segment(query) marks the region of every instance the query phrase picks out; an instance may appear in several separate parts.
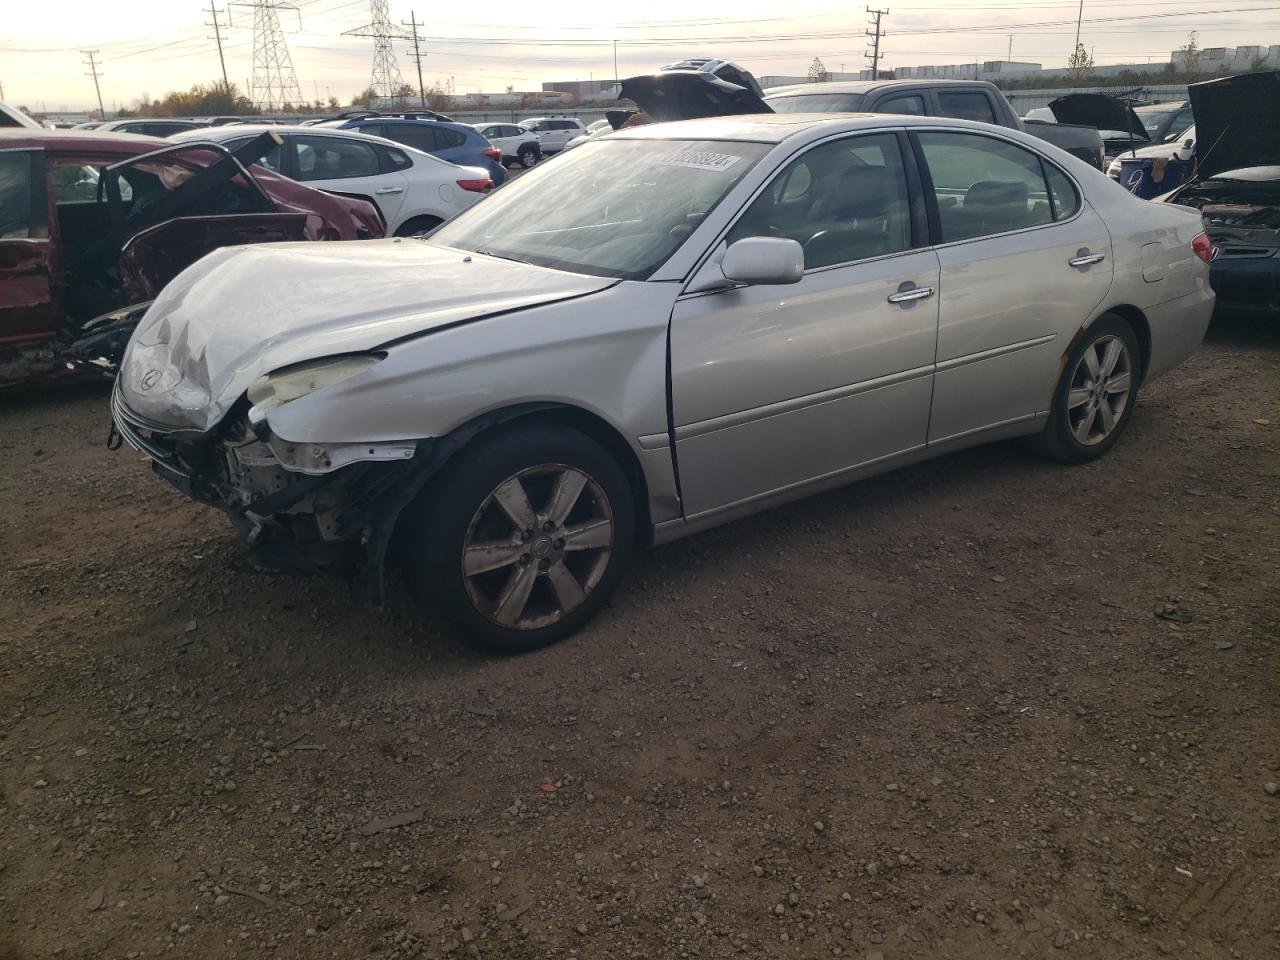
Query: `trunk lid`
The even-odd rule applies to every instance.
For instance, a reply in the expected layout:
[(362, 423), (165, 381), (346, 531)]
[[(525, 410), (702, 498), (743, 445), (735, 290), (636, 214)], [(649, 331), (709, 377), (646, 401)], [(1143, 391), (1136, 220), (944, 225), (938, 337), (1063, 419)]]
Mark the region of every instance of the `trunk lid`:
[(1280, 114), (1280, 70), (1228, 77), (1190, 85), (1189, 92), (1196, 124), (1196, 156), (1198, 177), (1207, 178), (1231, 170), (1280, 163), (1280, 124), (1275, 120)]

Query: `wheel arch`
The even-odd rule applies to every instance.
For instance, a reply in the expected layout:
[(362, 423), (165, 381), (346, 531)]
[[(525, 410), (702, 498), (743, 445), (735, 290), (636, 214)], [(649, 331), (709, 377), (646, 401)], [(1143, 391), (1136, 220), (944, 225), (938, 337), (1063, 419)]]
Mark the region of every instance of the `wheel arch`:
[(435, 472), (423, 489), (427, 492), (445, 468), (479, 438), (490, 435), (493, 430), (517, 423), (539, 423), (557, 425), (577, 430), (600, 444), (621, 467), (631, 488), (634, 502), (638, 539), (645, 544), (652, 540), (652, 531), (648, 483), (634, 449), (618, 429), (602, 417), (581, 407), (555, 402), (530, 402), (512, 405), (488, 412), (463, 423), (437, 442), (442, 445), (444, 453)]
[(1117, 304), (1109, 307), (1098, 315), (1109, 314), (1114, 314), (1125, 320), (1133, 330), (1139, 346), (1140, 355), (1139, 359), (1141, 371), (1139, 380), (1144, 380), (1149, 367), (1152, 350), (1151, 330), (1148, 319), (1141, 309), (1131, 304)]

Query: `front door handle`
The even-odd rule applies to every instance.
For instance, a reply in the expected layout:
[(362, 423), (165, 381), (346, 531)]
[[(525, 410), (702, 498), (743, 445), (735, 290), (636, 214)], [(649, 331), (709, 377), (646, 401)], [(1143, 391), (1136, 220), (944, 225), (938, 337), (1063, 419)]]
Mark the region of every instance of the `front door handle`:
[(403, 192), (404, 188), (402, 187), (390, 186), (392, 187), (386, 187), (378, 188), (375, 192), (379, 195), (397, 194)]
[(1074, 268), (1080, 268), (1099, 263), (1105, 259), (1105, 254), (1101, 253), (1095, 253), (1091, 254), (1084, 251), (1078, 255), (1068, 260), (1068, 264)]
[(921, 300), (933, 296), (936, 291), (931, 287), (924, 287), (917, 286), (901, 289), (895, 293), (888, 296), (887, 301), (894, 304)]

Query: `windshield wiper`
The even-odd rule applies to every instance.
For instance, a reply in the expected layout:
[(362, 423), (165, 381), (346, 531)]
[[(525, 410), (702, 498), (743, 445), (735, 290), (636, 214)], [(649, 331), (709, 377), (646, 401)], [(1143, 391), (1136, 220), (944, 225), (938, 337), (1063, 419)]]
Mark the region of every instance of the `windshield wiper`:
[(529, 263), (529, 261), (515, 256), (500, 254), (490, 248), (482, 247), (474, 248), (474, 252), (478, 254), (519, 263)]

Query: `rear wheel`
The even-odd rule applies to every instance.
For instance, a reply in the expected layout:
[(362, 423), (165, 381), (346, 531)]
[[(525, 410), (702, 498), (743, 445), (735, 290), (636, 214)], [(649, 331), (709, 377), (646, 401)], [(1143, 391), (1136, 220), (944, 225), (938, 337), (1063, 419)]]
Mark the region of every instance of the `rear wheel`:
[(440, 218), (429, 216), (419, 216), (410, 219), (401, 225), (395, 232), (396, 237), (418, 237), (427, 235), (443, 222)]
[(520, 147), (518, 151), (518, 160), (521, 166), (526, 169), (535, 166), (539, 159), (539, 151), (537, 147), (531, 144), (525, 144)]
[(429, 601), (463, 628), (467, 644), (488, 652), (511, 654), (527, 652), (560, 640), (579, 629), (605, 605), (633, 545), (635, 528), (633, 494), (621, 468), (604, 449), (580, 432), (555, 426), (533, 425), (507, 427), (477, 441), (425, 493), (406, 540), (408, 585), (418, 601)]
[(1138, 342), (1132, 328), (1124, 319), (1114, 314), (1105, 314), (1092, 324), (1072, 349), (1054, 396), (1050, 417), (1043, 432), (1034, 442), (1038, 451), (1050, 458), (1069, 463), (1085, 463), (1102, 457), (1117, 441), (1133, 412), (1139, 386), (1140, 371)]

